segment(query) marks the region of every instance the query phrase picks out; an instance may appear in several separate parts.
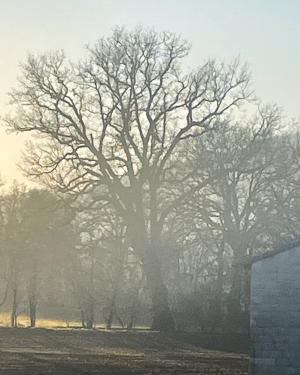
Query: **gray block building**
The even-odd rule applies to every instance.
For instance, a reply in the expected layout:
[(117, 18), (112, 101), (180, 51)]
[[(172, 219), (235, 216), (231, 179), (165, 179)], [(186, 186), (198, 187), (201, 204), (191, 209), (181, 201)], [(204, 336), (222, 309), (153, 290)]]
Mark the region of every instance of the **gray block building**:
[(251, 295), (250, 318), (251, 346), (250, 361), (250, 375), (300, 375), (300, 244), (287, 247), (255, 258), (252, 264), (251, 275)]

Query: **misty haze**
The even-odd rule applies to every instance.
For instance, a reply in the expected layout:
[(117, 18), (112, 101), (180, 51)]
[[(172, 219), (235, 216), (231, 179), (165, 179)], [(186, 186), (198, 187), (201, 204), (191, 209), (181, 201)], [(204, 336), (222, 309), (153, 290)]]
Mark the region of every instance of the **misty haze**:
[(174, 374), (271, 375), (300, 374), (300, 138), (299, 132), (300, 48), (300, 4), (297, 0), (281, 1), (196, 0), (180, 1), (110, 0), (64, 1), (3, 1), (0, 17), (0, 73), (0, 200), (0, 373), (13, 375), (62, 374)]

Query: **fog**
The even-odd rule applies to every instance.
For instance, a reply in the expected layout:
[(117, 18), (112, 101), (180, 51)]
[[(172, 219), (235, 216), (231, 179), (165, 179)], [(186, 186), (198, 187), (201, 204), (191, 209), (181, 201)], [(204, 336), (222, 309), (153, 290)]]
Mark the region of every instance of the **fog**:
[[(50, 373), (73, 374), (73, 364), (78, 361), (81, 373), (93, 373), (102, 369), (110, 373), (145, 373), (147, 366), (158, 373), (172, 374), (170, 350), (186, 353), (172, 364), (182, 372), (203, 370), (226, 374), (223, 353), (229, 352), (231, 374), (246, 374), (249, 339), (257, 318), (251, 276), (253, 262), (298, 246), (300, 225), (299, 164), (300, 151), (297, 97), (298, 84), (297, 63), (299, 57), (292, 42), (299, 26), (295, 15), (296, 1), (288, 7), (275, 2), (242, 7), (239, 2), (230, 1), (232, 13), (220, 3), (191, 2), (189, 10), (181, 2), (175, 3), (165, 25), (162, 19), (169, 9), (165, 3), (154, 23), (158, 4), (154, 2), (147, 13), (144, 5), (129, 1), (127, 8), (122, 1), (91, 3), (89, 8), (78, 0), (72, 14), (70, 4), (53, 3), (48, 12), (37, 3), (32, 1), (15, 9), (15, 1), (5, 5), (7, 11), (16, 13), (15, 30), (24, 30), (24, 41), (4, 54), (4, 71), (8, 73), (1, 90), (6, 92), (9, 103), (1, 106), (1, 117), (3, 150), (1, 200), (0, 326), (10, 343), (7, 351), (24, 350), (23, 341), (35, 354), (34, 371), (40, 371), (39, 356), (45, 351)], [(29, 356), (16, 361), (15, 373), (30, 373)], [(267, 369), (272, 372), (269, 364), (261, 366), (259, 356), (257, 371), (250, 367), (251, 375), (261, 375)], [(269, 33), (279, 24), (286, 27), (275, 42)], [(97, 28), (97, 9), (104, 9), (99, 19), (106, 20)], [(3, 43), (8, 47), (16, 36), (12, 33)], [(255, 278), (270, 283), (265, 272)], [(138, 366), (134, 361), (134, 356), (146, 357)], [(191, 21), (197, 22), (197, 13), (206, 23), (193, 25)], [(280, 268), (270, 271), (280, 281)], [(2, 364), (8, 372), (10, 364), (8, 356)], [(52, 360), (48, 356), (53, 351), (52, 342), (57, 349)], [(284, 289), (288, 283), (285, 272), (282, 277)], [(79, 29), (75, 27), (81, 16), (84, 22)], [(191, 20), (183, 19), (193, 10)], [(117, 17), (112, 8), (117, 6), (119, 10)], [(293, 361), (287, 368), (298, 368)], [(35, 349), (35, 342), (45, 349)], [(207, 362), (206, 355), (214, 359)]]

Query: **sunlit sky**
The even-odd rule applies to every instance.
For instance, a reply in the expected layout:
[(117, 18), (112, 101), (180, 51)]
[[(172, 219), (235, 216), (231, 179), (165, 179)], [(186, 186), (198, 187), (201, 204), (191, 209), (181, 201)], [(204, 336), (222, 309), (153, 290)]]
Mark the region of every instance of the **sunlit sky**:
[[(110, 32), (115, 25), (122, 25), (132, 28), (138, 25), (176, 32), (192, 43), (193, 48), (188, 63), (192, 66), (199, 65), (210, 56), (229, 61), (238, 55), (244, 61), (249, 63), (252, 72), (254, 87), (258, 96), (268, 103), (276, 103), (284, 109), (286, 116), (300, 118), (300, 0), (118, 0), (0, 0), (0, 115), (9, 111), (7, 93), (16, 83), (19, 64), (26, 56), (27, 52), (43, 52), (55, 49), (64, 49), (70, 58), (75, 59), (84, 55), (84, 46), (88, 43), (92, 43), (99, 37)], [(20, 156), (24, 141), (22, 136), (8, 135), (1, 128), (0, 133), (0, 174), (9, 182), (15, 178), (22, 179), (21, 175), (16, 166)]]

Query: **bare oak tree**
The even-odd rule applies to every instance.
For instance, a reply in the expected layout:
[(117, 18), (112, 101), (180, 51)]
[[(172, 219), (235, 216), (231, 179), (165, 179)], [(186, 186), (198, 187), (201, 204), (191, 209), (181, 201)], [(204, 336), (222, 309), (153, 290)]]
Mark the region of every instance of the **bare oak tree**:
[(22, 67), (23, 71), (18, 88), (11, 92), (12, 101), (17, 108), (17, 115), (13, 118), (6, 119), (6, 125), (18, 132), (33, 132), (39, 136), (27, 157), (30, 166), (26, 171), (32, 176), (38, 176), (49, 185), (76, 196), (98, 189), (98, 199), (109, 202), (126, 223), (133, 248), (143, 264), (153, 302), (153, 329), (173, 330), (174, 324), (168, 303), (168, 295), (161, 269), (161, 234), (164, 228), (164, 223), (170, 212), (188, 195), (189, 191), (171, 201), (164, 202), (160, 197), (165, 175), (172, 161), (172, 155), (180, 142), (190, 137), (197, 137), (211, 130), (219, 119), (248, 97), (249, 76), (246, 68), (236, 61), (229, 65), (208, 61), (193, 73), (185, 74), (179, 64), (189, 51), (188, 43), (173, 34), (141, 30), (130, 32), (116, 28), (110, 37), (100, 39), (93, 47), (89, 47), (87, 59), (77, 64), (70, 64), (61, 52), (38, 56), (30, 55)]
[[(239, 316), (243, 319), (243, 311), (247, 309), (249, 294), (249, 277), (246, 273), (245, 263), (251, 259), (254, 251), (262, 246), (270, 234), (272, 228), (280, 232), (279, 227), (274, 221), (274, 216), (279, 217), (283, 226), (282, 214), (283, 210), (277, 208), (279, 200), (275, 195), (275, 189), (278, 195), (281, 186), (287, 193), (290, 176), (293, 171), (289, 165), (291, 161), (290, 156), (284, 159), (280, 156), (286, 153), (285, 137), (280, 137), (281, 119), (280, 113), (276, 107), (270, 107), (259, 108), (257, 114), (249, 120), (242, 119), (235, 123), (231, 120), (220, 124), (218, 130), (196, 140), (189, 150), (194, 149), (191, 154), (192, 164), (198, 166), (198, 171), (194, 174), (194, 178), (205, 177), (210, 181), (204, 188), (195, 192), (193, 199), (178, 210), (189, 230), (194, 227), (201, 228), (197, 239), (198, 243), (203, 242), (203, 228), (210, 229), (213, 233), (212, 238), (219, 239), (217, 262), (219, 266), (217, 286), (217, 302), (221, 301), (220, 295), (223, 288), (223, 271), (225, 258), (231, 260), (230, 294), (228, 300), (228, 311), (231, 321), (235, 325)], [(213, 241), (209, 240), (210, 247), (213, 248)]]

